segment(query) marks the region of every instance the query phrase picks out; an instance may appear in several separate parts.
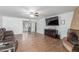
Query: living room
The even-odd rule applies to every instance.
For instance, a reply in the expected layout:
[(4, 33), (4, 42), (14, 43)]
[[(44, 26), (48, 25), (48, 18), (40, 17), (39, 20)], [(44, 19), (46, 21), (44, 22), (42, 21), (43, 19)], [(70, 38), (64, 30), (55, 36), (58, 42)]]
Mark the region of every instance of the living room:
[[(65, 37), (69, 36), (68, 35), (69, 28), (70, 29), (77, 29), (78, 31), (78, 25), (77, 21), (75, 20), (79, 17), (74, 15), (74, 14), (78, 13), (78, 9), (79, 10), (77, 6), (15, 6), (17, 7), (13, 6), (1, 6), (0, 9), (0, 29), (1, 27), (0, 31), (1, 35), (0, 37), (1, 37), (0, 51), (4, 51), (5, 53), (5, 51), (18, 52), (35, 52), (33, 51), (38, 52), (59, 52), (78, 51), (79, 48), (78, 47), (74, 48), (76, 46), (74, 45), (79, 43), (73, 43), (74, 42), (70, 43), (65, 41), (67, 41)], [(6, 47), (6, 45), (8, 46), (10, 44), (12, 45), (9, 47)], [(77, 24), (75, 24), (76, 22)], [(8, 36), (10, 37), (7, 37)]]

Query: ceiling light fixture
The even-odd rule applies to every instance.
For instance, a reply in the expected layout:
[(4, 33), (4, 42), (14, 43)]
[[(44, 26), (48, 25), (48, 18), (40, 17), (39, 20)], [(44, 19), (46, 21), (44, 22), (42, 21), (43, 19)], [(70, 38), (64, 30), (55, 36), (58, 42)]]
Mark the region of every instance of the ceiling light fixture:
[(32, 9), (28, 11), (24, 10), (22, 11), (24, 12), (23, 15), (26, 15), (32, 18), (37, 18), (39, 16), (39, 12), (35, 11), (37, 10)]
[(37, 12), (30, 12), (30, 17), (35, 18), (33, 17), (38, 17), (39, 15), (39, 13)]
[(29, 16), (32, 18), (36, 17), (32, 14)]

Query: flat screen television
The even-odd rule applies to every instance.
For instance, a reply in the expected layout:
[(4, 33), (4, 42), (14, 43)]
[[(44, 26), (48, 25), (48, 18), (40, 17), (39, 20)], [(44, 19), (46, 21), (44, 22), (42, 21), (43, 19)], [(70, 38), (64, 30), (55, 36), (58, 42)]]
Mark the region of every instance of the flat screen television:
[(59, 25), (58, 16), (54, 17), (48, 18), (46, 20), (46, 25), (51, 26), (58, 26)]

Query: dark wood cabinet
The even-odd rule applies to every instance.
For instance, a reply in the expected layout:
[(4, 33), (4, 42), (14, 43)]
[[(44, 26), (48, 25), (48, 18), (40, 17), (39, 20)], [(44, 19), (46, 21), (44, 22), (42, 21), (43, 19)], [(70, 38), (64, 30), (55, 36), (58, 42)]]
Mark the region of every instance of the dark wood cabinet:
[(45, 33), (44, 31), (45, 35), (46, 35), (51, 37), (60, 39), (60, 36), (58, 34), (58, 30), (52, 29), (45, 29)]

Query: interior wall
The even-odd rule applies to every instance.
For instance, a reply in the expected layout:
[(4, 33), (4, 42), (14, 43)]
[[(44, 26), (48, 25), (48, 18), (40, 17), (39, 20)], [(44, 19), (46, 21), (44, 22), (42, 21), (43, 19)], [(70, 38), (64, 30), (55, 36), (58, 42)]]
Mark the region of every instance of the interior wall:
[(35, 22), (33, 20), (31, 23), (31, 32), (35, 32)]
[[(44, 29), (48, 28), (51, 29), (57, 29), (60, 35), (60, 37), (61, 39), (66, 36), (67, 36), (67, 32), (70, 27), (73, 16), (73, 12), (74, 14), (73, 10), (72, 12), (69, 12), (61, 14), (60, 14), (54, 16), (59, 16), (59, 26), (46, 26), (45, 18), (41, 19), (40, 18), (37, 22), (37, 32), (43, 34), (44, 34)], [(64, 22), (66, 23), (61, 23)], [(52, 17), (54, 17), (53, 15)]]
[(2, 17), (3, 21), (3, 24), (1, 25), (5, 28), (7, 29), (5, 30), (13, 30), (15, 34), (22, 34), (23, 30), (22, 20), (24, 19), (14, 17), (10, 17), (4, 16)]
[(37, 33), (39, 33), (44, 34), (44, 30), (46, 26), (45, 18), (41, 19), (38, 19), (37, 24)]
[[(70, 29), (70, 27), (72, 20), (74, 12), (70, 12), (66, 13), (58, 15), (59, 17), (60, 22), (59, 20), (60, 25), (59, 28), (59, 32), (61, 36), (61, 40), (62, 39), (67, 36), (68, 29)], [(65, 21), (64, 25), (63, 23), (62, 25), (62, 21)]]
[(0, 29), (2, 26), (2, 16), (0, 16)]
[[(16, 34), (22, 34), (23, 32), (23, 21), (29, 21), (29, 19), (26, 19), (14, 17), (2, 16), (2, 27), (6, 28), (6, 30), (14, 30), (12, 31)], [(35, 32), (35, 22), (37, 21), (31, 21), (31, 32)]]

